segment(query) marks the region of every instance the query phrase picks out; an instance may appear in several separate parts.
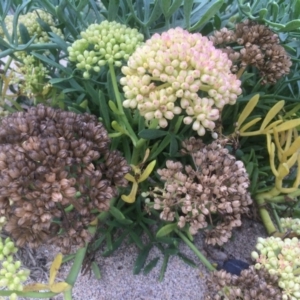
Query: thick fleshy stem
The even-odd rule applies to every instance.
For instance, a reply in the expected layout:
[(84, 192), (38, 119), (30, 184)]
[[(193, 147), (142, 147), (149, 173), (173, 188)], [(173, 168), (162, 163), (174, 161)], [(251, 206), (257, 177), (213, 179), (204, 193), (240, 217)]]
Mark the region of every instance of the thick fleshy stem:
[(213, 271), (217, 270), (215, 268), (207, 259), (196, 247), (180, 230), (176, 229), (175, 228), (175, 233), (185, 242), (196, 255), (204, 265), (204, 266), (208, 268), (209, 271)]
[(266, 229), (268, 234), (272, 235), (277, 232), (277, 230), (266, 207), (267, 203), (267, 200), (271, 199), (274, 197), (278, 196), (280, 192), (274, 187), (274, 188), (267, 192), (262, 193), (255, 196), (255, 200), (256, 200), (261, 218)]
[(121, 97), (119, 92), (117, 83), (116, 76), (113, 63), (109, 62), (111, 63), (108, 63), (111, 77), (112, 81), (113, 88), (117, 103), (117, 106), (120, 113), (120, 116), (121, 120), (125, 126), (130, 135), (130, 137), (135, 147), (138, 141), (138, 138), (132, 128), (126, 117), (123, 107)]

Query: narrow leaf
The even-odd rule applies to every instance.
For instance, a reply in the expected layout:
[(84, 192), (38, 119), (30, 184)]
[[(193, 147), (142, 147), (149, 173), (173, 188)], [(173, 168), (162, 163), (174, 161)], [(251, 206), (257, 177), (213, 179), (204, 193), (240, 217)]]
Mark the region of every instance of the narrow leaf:
[(178, 255), (178, 257), (182, 259), (185, 263), (194, 268), (198, 267), (197, 266), (194, 261), (190, 259), (185, 255), (183, 253), (179, 252)]
[(50, 286), (50, 290), (55, 293), (61, 293), (70, 289), (71, 289), (71, 285), (67, 284), (69, 283), (63, 282), (57, 282), (59, 283), (55, 283)]
[(257, 104), (259, 99), (259, 94), (253, 96), (249, 101), (243, 110), (239, 118), (238, 119), (237, 124), (238, 122), (238, 128), (240, 128), (240, 127), (246, 119), (251, 113)]
[(184, 0), (184, 5), (183, 10), (184, 12), (185, 26), (188, 31), (190, 28), (190, 19), (193, 6), (194, 2), (194, 0)]
[(44, 290), (50, 290), (49, 286), (47, 284), (37, 283), (32, 283), (34, 284), (29, 284), (23, 287), (23, 292), (37, 291)]
[(300, 137), (297, 137), (292, 144), (288, 150), (287, 149), (286, 155), (289, 156), (293, 155), (294, 153), (299, 151), (300, 147)]
[(151, 243), (150, 245), (145, 246), (145, 248), (144, 249), (140, 251), (135, 263), (134, 267), (133, 274), (139, 274), (142, 268), (143, 268), (148, 256), (150, 251), (152, 247)]
[(140, 138), (151, 140), (152, 139), (156, 139), (167, 135), (168, 133), (169, 132), (157, 129), (144, 129), (138, 134)]
[(296, 30), (300, 28), (300, 21), (298, 18), (297, 20), (293, 20), (287, 23), (284, 27), (279, 30), (282, 32), (288, 32)]
[(177, 228), (177, 223), (171, 223), (173, 224), (168, 224), (159, 229), (157, 233), (156, 232), (156, 237), (159, 238), (163, 237), (169, 234)]
[(264, 120), (261, 125), (260, 130), (266, 129), (265, 128), (270, 122), (280, 111), (283, 107), (285, 103), (285, 101), (283, 100), (275, 104), (269, 111), (264, 119)]
[(295, 119), (293, 120), (285, 121), (285, 122), (276, 127), (277, 132), (279, 132), (291, 129), (291, 128), (295, 128), (300, 125), (300, 119)]
[(110, 213), (115, 219), (120, 220), (124, 220), (125, 218), (125, 217), (122, 212), (115, 207), (113, 206), (111, 206), (109, 210)]
[(252, 120), (244, 125), (244, 126), (238, 131), (242, 133), (244, 132), (248, 129), (253, 126), (261, 120), (263, 118), (256, 118)]
[(215, 2), (207, 9), (207, 10), (200, 19), (190, 30), (193, 31), (197, 30), (207, 23), (210, 19), (214, 17), (220, 9), (224, 2), (224, 0), (219, 0)]
[(29, 42), (31, 38), (28, 31), (26, 27), (23, 23), (20, 23), (19, 26), (19, 31), (21, 39), (23, 44), (25, 44)]
[(155, 257), (157, 258), (152, 259), (145, 267), (143, 271), (143, 274), (146, 275), (150, 273), (153, 268), (155, 268), (160, 258), (159, 257)]
[(92, 270), (96, 279), (101, 279), (101, 272), (99, 267), (97, 263), (96, 262), (92, 262), (92, 266), (91, 264)]
[(53, 284), (56, 277), (58, 271), (60, 267), (62, 262), (63, 256), (61, 253), (58, 253), (54, 259), (54, 260), (51, 265), (50, 269), (49, 284), (50, 285), (52, 285)]

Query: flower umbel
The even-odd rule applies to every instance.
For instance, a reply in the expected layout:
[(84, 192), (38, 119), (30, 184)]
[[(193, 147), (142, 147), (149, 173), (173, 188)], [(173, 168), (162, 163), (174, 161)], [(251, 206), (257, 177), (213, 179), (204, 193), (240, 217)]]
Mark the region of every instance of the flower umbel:
[(133, 109), (138, 108), (139, 112), (148, 121), (158, 119), (160, 127), (164, 128), (168, 125), (168, 121), (184, 111), (187, 115), (184, 119), (185, 124), (193, 124), (193, 129), (200, 135), (205, 135), (205, 129), (212, 131), (215, 126), (214, 121), (219, 118), (219, 111), (227, 104), (234, 104), (239, 94), (241, 95), (240, 82), (230, 70), (232, 64), (227, 55), (216, 49), (208, 39), (197, 33), (192, 34), (180, 28), (175, 28), (161, 34), (155, 34), (143, 45), (137, 48), (128, 61), (128, 65), (121, 68), (125, 77), (120, 79), (126, 98), (123, 103), (124, 107)]
[[(187, 225), (191, 234), (196, 234), (199, 229), (204, 229), (211, 225), (212, 229), (205, 230), (207, 236), (205, 241), (209, 244), (217, 244), (221, 245), (228, 241), (231, 236), (231, 232), (234, 227), (241, 226), (241, 215), (249, 211), (248, 207), (252, 202), (250, 195), (247, 189), (249, 185), (249, 179), (243, 163), (235, 159), (224, 146), (226, 141), (218, 140), (209, 145), (205, 145), (201, 141), (192, 138), (183, 143), (184, 149), (184, 153), (190, 155), (193, 160), (195, 167), (189, 165), (183, 166), (180, 162), (168, 161), (166, 163), (167, 168), (161, 169), (157, 171), (161, 178), (165, 183), (163, 188), (156, 187), (150, 194), (154, 198), (154, 202), (148, 204), (157, 210), (162, 210), (160, 218), (167, 221), (172, 221), (176, 218), (177, 224), (180, 229)], [(180, 218), (175, 217), (178, 213)]]
[(81, 39), (77, 40), (68, 48), (70, 61), (76, 62), (76, 67), (84, 72), (83, 74), (84, 78), (90, 78), (90, 71), (99, 72), (101, 67), (108, 63), (112, 63), (117, 66), (121, 66), (123, 59), (127, 60), (134, 51), (138, 45), (142, 43), (143, 39), (143, 35), (139, 33), (136, 29), (132, 29), (124, 25), (114, 22), (103, 21), (99, 24), (91, 24), (86, 30), (81, 32)]

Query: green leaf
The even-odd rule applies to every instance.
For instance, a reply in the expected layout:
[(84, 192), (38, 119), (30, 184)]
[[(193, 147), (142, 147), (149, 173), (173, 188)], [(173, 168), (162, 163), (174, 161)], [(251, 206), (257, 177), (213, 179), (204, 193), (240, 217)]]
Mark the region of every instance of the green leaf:
[(152, 247), (152, 245), (150, 244), (146, 246), (145, 246), (143, 250), (140, 251), (135, 263), (133, 271), (133, 274), (139, 274), (142, 268), (143, 268), (146, 261), (148, 257), (150, 251)]
[(197, 266), (194, 261), (190, 259), (185, 255), (183, 253), (179, 252), (178, 255), (179, 258), (183, 260), (186, 264), (194, 268), (197, 268)]
[(100, 269), (97, 263), (96, 262), (92, 262), (92, 266), (91, 264), (92, 270), (96, 279), (101, 279), (101, 274)]
[(170, 143), (170, 149), (169, 153), (171, 157), (175, 156), (177, 154), (178, 150), (178, 143), (176, 139), (175, 135), (172, 135)]
[(194, 1), (192, 0), (184, 0), (184, 5), (183, 10), (184, 12), (185, 26), (188, 31), (190, 28), (190, 19), (193, 6)]
[(262, 20), (264, 19), (268, 12), (268, 9), (266, 8), (264, 8), (260, 10), (259, 13), (259, 19)]
[(44, 62), (50, 66), (56, 67), (58, 69), (64, 72), (64, 73), (68, 72), (72, 73), (72, 70), (69, 68), (65, 67), (54, 61), (45, 56), (35, 52), (32, 52), (32, 55)]
[(156, 139), (167, 135), (168, 133), (169, 132), (157, 129), (145, 129), (140, 132), (139, 132), (138, 136), (141, 138), (150, 140), (152, 139)]
[(296, 0), (295, 3), (293, 14), (293, 19), (298, 19), (300, 16), (300, 0)]
[(126, 219), (122, 212), (115, 207), (113, 206), (111, 206), (109, 210), (110, 214), (116, 219), (119, 221), (124, 220)]
[(210, 19), (214, 17), (220, 9), (222, 6), (224, 2), (224, 0), (217, 0), (217, 1), (211, 4), (211, 5), (196, 24), (192, 26), (191, 31), (195, 31), (198, 30), (207, 23)]
[(149, 18), (146, 22), (145, 27), (148, 27), (159, 18), (162, 14), (162, 12), (160, 8), (160, 1), (155, 0), (154, 6), (151, 14)]
[(111, 128), (110, 123), (111, 123), (110, 118), (108, 106), (103, 92), (99, 89), (98, 93), (99, 97), (98, 96), (98, 101), (100, 116), (102, 117), (105, 128), (108, 130)]
[(253, 171), (254, 167), (254, 163), (253, 162), (249, 162), (246, 167), (246, 170), (249, 176), (250, 178)]
[(59, 36), (53, 32), (49, 32), (50, 40), (58, 46), (66, 53), (68, 53), (67, 48), (68, 48), (68, 44)]
[(171, 223), (173, 224), (168, 224), (159, 229), (157, 233), (156, 232), (156, 237), (159, 238), (163, 237), (169, 234), (174, 231), (177, 227), (177, 223)]
[(160, 6), (165, 17), (166, 18), (168, 18), (168, 11), (169, 9), (171, 4), (171, 0), (165, 0), (163, 1), (158, 1), (160, 4)]
[(160, 258), (159, 257), (155, 257), (157, 258), (152, 259), (145, 267), (143, 271), (143, 274), (146, 275), (150, 273), (153, 268), (155, 268)]
[(25, 44), (29, 42), (31, 38), (28, 31), (26, 27), (23, 23), (20, 23), (19, 26), (19, 31), (21, 38), (23, 44)]
[(160, 273), (159, 280), (160, 281), (162, 281), (164, 277), (167, 267), (169, 259), (169, 255), (165, 255), (164, 258)]
[[(183, 0), (174, 0), (171, 6), (170, 6), (166, 16), (166, 18), (170, 18), (175, 12), (182, 4)], [(165, 2), (163, 1), (162, 1), (160, 2)]]
[(300, 27), (300, 19), (296, 19), (298, 20), (293, 20), (287, 23), (284, 27), (279, 30), (282, 32), (288, 32), (299, 29)]
[(159, 146), (152, 152), (151, 150), (151, 153), (148, 159), (149, 160), (155, 159), (168, 145), (169, 144), (171, 139), (171, 134), (170, 136), (169, 134), (165, 136), (163, 140), (159, 143)]
[(131, 231), (130, 230), (129, 234), (132, 239), (134, 242), (138, 247), (138, 248), (143, 249), (144, 247), (144, 245), (141, 239), (135, 232)]
[(116, 19), (117, 13), (118, 15), (118, 10), (120, 2), (119, 0), (111, 0), (109, 1), (108, 12), (108, 21), (115, 21)]

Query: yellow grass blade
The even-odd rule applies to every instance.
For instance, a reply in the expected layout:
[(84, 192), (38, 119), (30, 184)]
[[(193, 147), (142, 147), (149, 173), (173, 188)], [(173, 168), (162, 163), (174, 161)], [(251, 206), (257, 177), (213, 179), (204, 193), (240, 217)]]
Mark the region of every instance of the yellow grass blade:
[(254, 125), (262, 119), (263, 118), (256, 118), (251, 121), (245, 124), (240, 130), (241, 133), (245, 132), (247, 129)]
[(281, 100), (272, 107), (267, 114), (262, 124), (261, 125), (260, 130), (264, 130), (265, 128), (270, 122), (279, 112), (283, 107), (285, 103), (285, 101), (283, 100)]
[(58, 293), (59, 293), (69, 290), (71, 287), (72, 286), (65, 282), (57, 282), (59, 283), (55, 283), (50, 286), (50, 288), (51, 292)]
[(240, 127), (246, 119), (251, 113), (257, 104), (257, 103), (259, 99), (259, 94), (257, 94), (251, 98), (243, 110), (241, 114), (238, 119), (237, 123), (238, 123), (237, 129), (241, 128)]
[(286, 121), (280, 125), (279, 124), (276, 128), (276, 130), (279, 132), (291, 129), (292, 128), (294, 128), (300, 125), (300, 119), (296, 119), (292, 120)]
[(292, 144), (288, 150), (287, 149), (286, 155), (288, 156), (292, 155), (300, 150), (300, 137), (297, 137)]
[(62, 262), (63, 256), (60, 252), (55, 258), (50, 268), (49, 285), (50, 287), (53, 284), (57, 274)]

